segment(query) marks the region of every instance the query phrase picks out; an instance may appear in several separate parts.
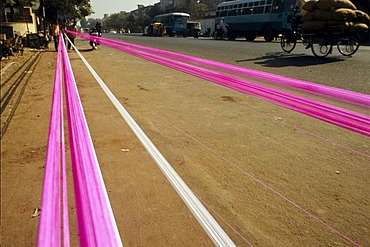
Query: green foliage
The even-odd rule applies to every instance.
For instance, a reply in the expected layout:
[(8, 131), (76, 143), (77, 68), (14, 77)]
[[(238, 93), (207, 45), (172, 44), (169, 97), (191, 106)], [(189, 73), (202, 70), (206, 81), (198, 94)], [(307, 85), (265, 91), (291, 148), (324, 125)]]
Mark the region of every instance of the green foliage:
[(3, 2), (2, 5), (6, 4), (4, 5), (6, 6), (14, 6), (15, 5), (15, 1), (13, 0), (7, 0)]
[(122, 12), (120, 13), (116, 13), (109, 16), (108, 18), (104, 19), (103, 25), (103, 29), (110, 29), (119, 30), (123, 28), (127, 28), (125, 26), (126, 20), (127, 22), (128, 13)]
[(1, 2), (1, 6), (12, 7), (16, 7), (33, 6), (38, 6), (40, 2), (40, 0), (6, 0)]
[(133, 32), (142, 32), (145, 26), (148, 26), (151, 22), (155, 15), (161, 14), (158, 8), (153, 6), (146, 9), (145, 13), (140, 13), (140, 14), (132, 12), (130, 13), (123, 12), (110, 15), (108, 18), (103, 19), (103, 29), (108, 30), (120, 30), (124, 29), (128, 30), (129, 29)]
[(80, 20), (87, 16), (91, 15), (93, 13), (91, 4), (89, 0), (66, 0), (62, 1), (58, 0), (42, 0), (45, 7), (46, 13), (46, 18), (50, 21), (54, 21), (58, 18), (67, 19), (72, 22)]
[(80, 20), (80, 24), (82, 28), (94, 28), (97, 22), (103, 23), (103, 20), (99, 18), (98, 19), (92, 18), (87, 18), (89, 19), (84, 18)]
[(201, 17), (200, 14), (202, 11), (206, 11), (208, 8), (208, 6), (200, 1), (201, 0), (190, 0), (189, 9), (189, 13), (192, 19), (199, 19)]

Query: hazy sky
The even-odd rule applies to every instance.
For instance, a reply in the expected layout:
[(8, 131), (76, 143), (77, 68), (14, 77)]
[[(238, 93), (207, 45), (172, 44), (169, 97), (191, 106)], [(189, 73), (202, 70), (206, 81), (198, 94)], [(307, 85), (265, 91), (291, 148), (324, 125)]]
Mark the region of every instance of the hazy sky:
[(126, 11), (128, 12), (137, 9), (137, 5), (139, 4), (143, 4), (145, 6), (149, 5), (153, 5), (156, 3), (160, 2), (160, 0), (90, 0), (93, 10), (96, 13), (91, 16), (94, 18), (103, 18), (104, 14), (109, 14), (118, 13), (121, 11)]

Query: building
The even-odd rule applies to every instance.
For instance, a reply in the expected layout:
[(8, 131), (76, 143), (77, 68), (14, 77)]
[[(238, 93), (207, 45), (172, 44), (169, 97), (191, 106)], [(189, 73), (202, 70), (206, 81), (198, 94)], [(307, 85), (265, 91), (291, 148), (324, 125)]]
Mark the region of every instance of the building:
[(14, 34), (21, 36), (25, 35), (27, 33), (37, 33), (38, 29), (38, 25), (42, 22), (33, 12), (31, 7), (25, 7), (21, 8), (14, 8), (11, 12), (10, 8), (4, 8), (1, 14), (1, 32), (2, 36), (1, 39), (14, 37)]

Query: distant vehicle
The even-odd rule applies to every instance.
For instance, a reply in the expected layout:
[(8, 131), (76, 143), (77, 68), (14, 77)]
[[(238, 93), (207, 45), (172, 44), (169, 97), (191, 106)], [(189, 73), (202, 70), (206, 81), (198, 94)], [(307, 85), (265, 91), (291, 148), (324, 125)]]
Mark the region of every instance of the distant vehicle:
[[(101, 33), (95, 28), (91, 28), (89, 31), (89, 35), (92, 36), (101, 37)], [(90, 40), (90, 46), (91, 46), (93, 50), (97, 50), (99, 45), (101, 45), (96, 41), (98, 40), (94, 38)]]
[(117, 31), (113, 30), (109, 31), (110, 34), (117, 34)]
[(150, 26), (145, 26), (143, 34), (143, 36), (149, 36), (151, 31), (150, 28)]
[(156, 22), (152, 23), (148, 26), (145, 27), (143, 36), (152, 36), (161, 37), (165, 35), (165, 30), (163, 24), (159, 22)]
[(201, 34), (201, 23), (199, 22), (192, 21), (188, 21), (187, 24), (185, 32), (183, 34), (184, 37), (190, 36), (196, 38), (198, 38)]
[(233, 1), (223, 2), (217, 5), (216, 12), (215, 25), (219, 25), (221, 18), (224, 18), (224, 22), (228, 25), (229, 32), (228, 36), (230, 40), (235, 40), (236, 37), (245, 37), (248, 41), (253, 41), (257, 35), (262, 35), (266, 41), (270, 42), (285, 29), (290, 25), (288, 22), (289, 16), (294, 10), (296, 0), (237, 0)]
[(154, 17), (154, 21), (153, 22), (161, 23), (164, 25), (165, 31), (170, 37), (178, 36), (182, 36), (185, 32), (187, 23), (190, 18), (190, 15), (186, 13), (176, 12), (174, 13), (170, 13), (158, 15)]

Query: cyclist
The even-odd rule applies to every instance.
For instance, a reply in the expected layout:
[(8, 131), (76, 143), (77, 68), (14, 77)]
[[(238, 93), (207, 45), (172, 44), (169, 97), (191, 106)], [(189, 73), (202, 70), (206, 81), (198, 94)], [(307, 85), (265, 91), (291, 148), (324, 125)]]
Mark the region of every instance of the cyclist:
[[(301, 23), (302, 25), (302, 16), (308, 12), (302, 8), (303, 6), (311, 0), (296, 0), (296, 6), (294, 12), (292, 27), (293, 30), (297, 30), (298, 27)], [(306, 49), (310, 48), (311, 47), (311, 43), (308, 43), (307, 47), (306, 45)], [(297, 12), (299, 11), (299, 13), (297, 16)]]

